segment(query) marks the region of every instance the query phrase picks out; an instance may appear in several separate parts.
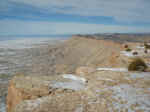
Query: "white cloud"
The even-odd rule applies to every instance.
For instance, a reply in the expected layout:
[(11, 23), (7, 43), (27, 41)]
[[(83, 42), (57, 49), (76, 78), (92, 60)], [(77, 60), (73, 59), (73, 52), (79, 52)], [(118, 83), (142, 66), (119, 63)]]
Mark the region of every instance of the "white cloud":
[(0, 23), (0, 34), (3, 35), (29, 35), (38, 34), (42, 35), (55, 34), (75, 34), (79, 33), (83, 34), (90, 33), (105, 33), (109, 32), (110, 33), (119, 32), (123, 33), (138, 32), (138, 33), (143, 32), (148, 32), (150, 31), (150, 27), (136, 27), (126, 26), (112, 25), (94, 24), (87, 24), (71, 22), (41, 22), (27, 21), (9, 20), (1, 20)]
[(73, 14), (85, 16), (105, 16), (114, 17), (116, 20), (121, 21), (126, 21), (131, 22), (135, 21), (139, 22), (150, 22), (150, 17), (149, 13), (150, 7), (150, 0), (9, 0), (15, 2), (19, 2), (31, 5), (45, 10), (45, 13), (48, 13), (52, 11), (67, 14)]

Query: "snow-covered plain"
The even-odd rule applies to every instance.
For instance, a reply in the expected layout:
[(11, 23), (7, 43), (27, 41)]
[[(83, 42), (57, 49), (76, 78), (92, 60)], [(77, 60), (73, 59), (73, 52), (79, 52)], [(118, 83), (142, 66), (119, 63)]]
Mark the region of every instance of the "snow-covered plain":
[[(32, 64), (32, 56), (33, 48), (39, 48), (43, 46), (51, 45), (55, 44), (59, 42), (62, 42), (66, 40), (66, 38), (61, 38), (54, 37), (56, 38), (48, 37), (43, 37), (38, 38), (32, 37), (25, 37), (6, 39), (2, 39), (2, 37), (0, 37), (0, 74), (3, 75), (3, 78), (1, 76), (0, 79), (0, 85), (5, 84), (7, 85), (8, 83), (9, 78), (14, 74), (19, 71), (20, 72), (23, 68), (23, 72), (27, 70), (29, 69), (27, 68), (31, 68)], [(6, 112), (5, 105), (5, 97), (4, 95), (0, 97), (0, 112)], [(5, 88), (0, 88), (0, 96), (4, 89)], [(5, 80), (4, 78), (5, 77)]]
[(42, 45), (46, 45), (44, 44), (51, 42), (53, 44), (54, 44), (56, 40), (58, 43), (58, 40), (61, 41), (65, 40), (61, 38), (55, 38), (45, 37), (41, 38), (43, 37), (39, 38), (34, 38), (30, 37), (32, 38), (27, 37), (29, 38), (25, 38), (21, 37), (23, 38), (12, 39), (14, 40), (8, 40), (0, 41), (0, 48), (4, 48), (7, 49), (5, 48), (10, 49), (21, 49), (28, 48), (37, 47)]

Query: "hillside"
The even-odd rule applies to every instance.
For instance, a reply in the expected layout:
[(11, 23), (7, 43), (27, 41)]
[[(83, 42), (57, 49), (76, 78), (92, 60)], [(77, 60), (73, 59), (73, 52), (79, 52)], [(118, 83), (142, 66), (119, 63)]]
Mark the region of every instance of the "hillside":
[(126, 66), (126, 63), (120, 58), (119, 54), (122, 49), (122, 44), (111, 41), (101, 40), (99, 40), (75, 36), (70, 39), (66, 41), (62, 44), (58, 46), (52, 47), (42, 50), (44, 52), (37, 54), (38, 56), (35, 60), (33, 64), (33, 70), (35, 74), (38, 73), (38, 74), (47, 75), (65, 73), (74, 73), (76, 67), (77, 68), (79, 66), (104, 67), (115, 67), (119, 66), (121, 67)]
[[(26, 75), (22, 74), (18, 74), (10, 81), (8, 89), (7, 102), (7, 112), (73, 112), (150, 112), (150, 90), (149, 86), (150, 78), (150, 72), (147, 71), (143, 72), (132, 71), (128, 71), (127, 66), (132, 59), (136, 57), (141, 57), (146, 63), (149, 68), (150, 50), (145, 54), (141, 43), (120, 43), (109, 40), (99, 40), (90, 38), (75, 36), (60, 45), (54, 46), (50, 46), (45, 48), (41, 48), (41, 52), (35, 54), (39, 56), (34, 61), (33, 72)], [(134, 51), (129, 52), (125, 51), (125, 49), (123, 46), (126, 44)], [(139, 53), (136, 55), (132, 55), (136, 51)]]

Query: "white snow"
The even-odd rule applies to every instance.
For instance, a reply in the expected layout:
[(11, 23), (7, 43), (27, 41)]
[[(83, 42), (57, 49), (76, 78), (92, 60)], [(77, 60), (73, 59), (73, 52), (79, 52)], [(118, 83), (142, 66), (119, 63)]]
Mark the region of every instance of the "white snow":
[(146, 47), (142, 46), (137, 46), (136, 48), (140, 49), (144, 49)]
[(150, 63), (147, 63), (147, 66), (150, 67)]
[(83, 106), (81, 105), (77, 108), (76, 108), (75, 112), (83, 112)]
[(61, 76), (65, 79), (69, 79), (71, 80), (64, 82), (65, 81), (60, 81), (56, 82), (58, 81), (54, 81), (49, 85), (53, 87), (51, 88), (59, 88), (68, 89), (75, 90), (76, 91), (81, 90), (85, 88), (86, 80), (87, 79), (77, 76), (76, 76), (72, 74), (64, 74)]
[(110, 71), (123, 72), (127, 72), (128, 71), (127, 68), (98, 68), (95, 70), (102, 71)]
[(150, 80), (150, 72), (145, 72), (133, 73), (131, 71), (130, 76), (130, 78), (134, 79), (139, 78), (143, 78), (147, 80)]
[(121, 50), (121, 54), (125, 55), (123, 56), (131, 57), (135, 57), (132, 52), (122, 51)]
[(76, 91), (81, 90), (85, 88), (85, 84), (83, 83), (78, 82), (80, 81), (73, 81), (69, 82), (54, 82), (50, 84), (53, 88), (59, 88), (68, 89), (75, 90)]
[[(143, 93), (144, 89), (142, 88), (136, 88), (131, 86), (127, 84), (123, 84), (121, 85), (112, 87), (113, 93), (113, 98), (119, 101), (121, 100), (123, 101), (127, 101), (127, 103), (123, 104), (119, 102), (112, 102), (116, 109), (120, 110), (119, 111), (123, 108), (127, 108), (128, 110), (128, 112), (135, 112), (135, 110), (136, 110), (140, 110), (141, 109), (145, 111), (143, 112), (150, 112), (150, 94)], [(136, 106), (135, 108), (136, 109), (134, 110), (131, 109), (131, 105), (136, 105), (134, 104), (138, 104), (137, 108)]]
[(11, 56), (9, 55), (15, 55), (16, 53), (12, 51), (2, 51), (4, 52), (0, 52), (0, 56), (9, 56), (7, 55)]
[(4, 103), (0, 103), (0, 112), (6, 112), (6, 105)]
[(85, 83), (86, 81), (86, 79), (78, 76), (76, 76), (72, 74), (64, 74), (63, 77), (64, 78), (70, 79), (75, 81), (79, 81)]
[(41, 97), (43, 98), (39, 98), (35, 100), (25, 100), (25, 104), (26, 108), (25, 107), (26, 111), (32, 111), (36, 108), (38, 107), (43, 103), (47, 101), (48, 97)]
[(114, 80), (105, 78), (98, 77), (97, 81), (98, 80), (100, 80), (107, 81), (114, 82)]
[[(141, 50), (133, 50), (129, 52), (127, 51), (121, 51), (120, 53), (125, 56), (130, 57), (131, 57), (144, 56), (145, 54), (143, 49), (139, 49)], [(133, 55), (134, 52), (138, 52), (138, 54), (137, 55)], [(147, 50), (149, 54), (150, 51), (148, 50)]]
[(41, 38), (43, 37), (39, 38), (34, 38), (30, 37), (32, 38), (22, 38), (11, 40), (0, 41), (0, 48), (3, 48), (8, 49), (6, 48), (15, 49), (20, 49), (29, 48), (36, 47), (38, 44), (38, 46), (43, 44), (43, 45), (49, 42), (53, 43), (52, 44), (57, 40), (57, 41), (62, 39), (54, 38), (45, 37)]

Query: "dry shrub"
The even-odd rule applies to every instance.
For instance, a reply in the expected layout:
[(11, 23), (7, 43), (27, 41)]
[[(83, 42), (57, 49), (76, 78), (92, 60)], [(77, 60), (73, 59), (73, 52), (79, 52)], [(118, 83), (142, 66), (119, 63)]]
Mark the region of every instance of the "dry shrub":
[(144, 50), (144, 53), (147, 54), (149, 52), (146, 50)]
[(136, 58), (129, 64), (128, 69), (130, 71), (144, 71), (148, 68), (145, 62), (140, 58)]
[(125, 43), (124, 48), (128, 48), (128, 45), (126, 44)]
[(150, 45), (146, 43), (144, 43), (145, 50), (146, 49), (150, 49)]
[(138, 55), (138, 52), (134, 51), (136, 52), (133, 52), (133, 55)]

